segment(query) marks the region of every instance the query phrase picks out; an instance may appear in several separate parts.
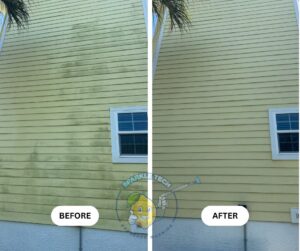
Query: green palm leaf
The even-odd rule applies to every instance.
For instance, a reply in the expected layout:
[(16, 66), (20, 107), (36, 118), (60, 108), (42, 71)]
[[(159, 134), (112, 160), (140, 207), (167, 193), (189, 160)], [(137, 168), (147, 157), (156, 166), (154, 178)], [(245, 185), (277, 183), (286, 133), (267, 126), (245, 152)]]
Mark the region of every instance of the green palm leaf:
[(188, 11), (187, 0), (153, 0), (152, 2), (152, 6), (153, 12), (157, 14), (160, 19), (161, 19), (165, 9), (168, 9), (169, 13), (171, 30), (172, 30), (176, 27), (178, 27), (180, 31), (184, 31), (185, 30), (189, 27), (191, 23), (190, 19), (188, 15)]
[(14, 23), (16, 24), (18, 28), (24, 27), (24, 26), (28, 24), (29, 15), (27, 5), (23, 0), (0, 0), (1, 1), (4, 3), (7, 9), (8, 13), (8, 26), (10, 26)]

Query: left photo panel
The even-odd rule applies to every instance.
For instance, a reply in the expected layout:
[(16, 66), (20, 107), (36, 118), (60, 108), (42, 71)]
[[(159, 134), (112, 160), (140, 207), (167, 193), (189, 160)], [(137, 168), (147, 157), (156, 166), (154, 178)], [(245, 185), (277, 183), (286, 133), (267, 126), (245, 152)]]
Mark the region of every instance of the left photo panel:
[(148, 206), (147, 185), (148, 125), (147, 102), (147, 2), (139, 0), (117, 1), (102, 0), (70, 1), (52, 1), (0, 0), (0, 251), (53, 251), (130, 250), (147, 251)]

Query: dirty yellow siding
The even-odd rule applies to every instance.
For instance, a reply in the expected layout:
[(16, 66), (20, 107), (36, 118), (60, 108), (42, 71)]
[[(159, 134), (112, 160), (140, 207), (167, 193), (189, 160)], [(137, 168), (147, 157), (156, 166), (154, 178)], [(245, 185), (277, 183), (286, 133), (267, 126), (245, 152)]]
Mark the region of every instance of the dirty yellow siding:
[[(100, 210), (100, 222), (94, 227), (106, 229), (122, 229), (116, 218), (115, 206), (117, 194), (122, 182), (134, 173), (148, 170), (145, 164), (112, 164), (110, 130), (109, 108), (116, 107), (146, 105), (147, 97), (147, 42), (142, 1), (108, 1), (65, 1), (52, 0), (31, 2), (30, 23), (28, 29), (17, 31), (12, 29), (7, 33), (0, 59), (0, 220), (6, 220), (39, 223), (51, 223), (50, 215), (52, 208), (58, 205), (93, 205)], [(124, 220), (128, 212), (124, 211)]]
[[(190, 1), (191, 30), (184, 34), (165, 32), (160, 52), (154, 84), (154, 109), (153, 113), (154, 137), (153, 147), (154, 172), (167, 177), (175, 185), (191, 182), (195, 176), (200, 176), (202, 183), (177, 193), (179, 212), (179, 217), (199, 218), (202, 210), (206, 205), (247, 204), (250, 212), (250, 220), (267, 221), (290, 222), (290, 207), (298, 207), (298, 161), (272, 161), (269, 127), (268, 108), (298, 107), (298, 28), (294, 10), (293, 1), (267, 1), (255, 0), (251, 1), (231, 0), (221, 1)], [(176, 207), (171, 200), (170, 207)], [(161, 193), (155, 192), (156, 197)]]

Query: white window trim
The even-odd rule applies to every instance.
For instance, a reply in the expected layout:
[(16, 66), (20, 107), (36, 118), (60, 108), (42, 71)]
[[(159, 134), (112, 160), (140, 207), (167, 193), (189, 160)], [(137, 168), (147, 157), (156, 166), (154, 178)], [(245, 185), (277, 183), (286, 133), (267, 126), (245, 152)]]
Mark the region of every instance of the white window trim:
[(132, 155), (131, 157), (130, 155), (122, 156), (120, 153), (119, 137), (118, 128), (118, 113), (124, 113), (143, 112), (147, 112), (147, 107), (123, 107), (121, 108), (111, 108), (110, 111), (111, 136), (112, 152), (112, 162), (115, 163), (147, 163), (148, 158), (146, 155), (140, 156)]
[(273, 109), (269, 109), (269, 117), (270, 135), (271, 141), (272, 155), (272, 159), (275, 160), (298, 160), (299, 158), (299, 153), (280, 153), (279, 150), (277, 134), (276, 114), (293, 113), (299, 113), (299, 112), (298, 108), (271, 108)]

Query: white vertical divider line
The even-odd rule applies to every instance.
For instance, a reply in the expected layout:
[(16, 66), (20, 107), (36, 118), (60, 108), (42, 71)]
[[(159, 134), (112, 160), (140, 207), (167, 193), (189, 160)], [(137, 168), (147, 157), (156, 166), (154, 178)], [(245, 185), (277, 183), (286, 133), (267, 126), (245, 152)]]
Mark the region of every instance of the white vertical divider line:
[[(147, 86), (148, 90), (148, 167), (147, 165), (148, 177), (147, 188), (149, 200), (153, 201), (153, 195), (152, 172), (153, 174), (152, 157), (153, 150), (152, 147), (152, 121), (153, 123), (152, 116), (152, 102), (153, 72), (153, 59), (152, 55), (153, 51), (152, 44), (153, 33), (152, 10), (152, 0), (148, 0), (147, 3), (147, 38), (148, 42), (147, 45), (148, 51), (147, 49), (148, 59), (148, 82)], [(153, 251), (153, 240), (152, 238), (153, 234), (153, 230), (152, 225), (148, 226), (147, 243), (147, 251)], [(148, 208), (151, 207), (148, 203)]]

